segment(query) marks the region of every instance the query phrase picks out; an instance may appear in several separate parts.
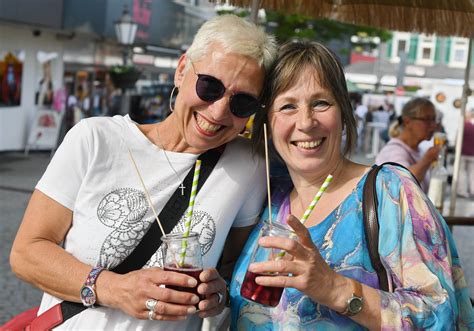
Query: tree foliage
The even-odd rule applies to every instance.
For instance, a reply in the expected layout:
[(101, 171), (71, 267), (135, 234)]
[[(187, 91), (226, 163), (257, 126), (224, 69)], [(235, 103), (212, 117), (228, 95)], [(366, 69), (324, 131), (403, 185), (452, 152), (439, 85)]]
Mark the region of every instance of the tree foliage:
[[(269, 32), (273, 33), (281, 43), (294, 39), (303, 39), (320, 41), (324, 43), (337, 39), (347, 39), (354, 35), (367, 39), (375, 37), (379, 37), (382, 42), (389, 40), (391, 38), (391, 34), (388, 30), (345, 23), (327, 19), (316, 19), (306, 16), (298, 14), (288, 14), (276, 11), (271, 11), (267, 10), (264, 24)], [(250, 11), (243, 9), (236, 8), (233, 10), (220, 11), (218, 14), (232, 13), (242, 17), (250, 16)], [(375, 44), (371, 46), (375, 48)]]

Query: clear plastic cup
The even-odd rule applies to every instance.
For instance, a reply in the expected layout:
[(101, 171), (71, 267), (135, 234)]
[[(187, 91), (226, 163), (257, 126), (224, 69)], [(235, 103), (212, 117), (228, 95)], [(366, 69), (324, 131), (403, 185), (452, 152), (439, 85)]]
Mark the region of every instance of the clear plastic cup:
[[(166, 285), (167, 288), (173, 289), (179, 291), (191, 292), (199, 296), (202, 301), (203, 297), (197, 292), (197, 288), (201, 282), (200, 281), (199, 276), (203, 269), (201, 247), (198, 239), (198, 234), (191, 232), (186, 238), (183, 233), (172, 233), (162, 237), (161, 239), (163, 244), (163, 269), (167, 271), (171, 271), (185, 274), (196, 279), (198, 283), (194, 288)], [(187, 242), (184, 258), (182, 257), (183, 241)]]
[[(283, 287), (274, 287), (258, 285), (255, 281), (255, 278), (259, 276), (276, 276), (280, 274), (276, 273), (254, 273), (247, 270), (244, 280), (241, 287), (241, 296), (248, 300), (267, 306), (274, 307), (278, 305), (283, 291)], [(266, 248), (256, 244), (249, 263), (269, 261), (276, 260), (284, 258), (285, 252), (279, 249), (271, 248)], [(271, 236), (289, 238), (294, 237), (294, 232), (287, 225), (273, 222), (270, 227), (269, 220), (265, 220), (259, 236), (259, 238), (266, 236)]]

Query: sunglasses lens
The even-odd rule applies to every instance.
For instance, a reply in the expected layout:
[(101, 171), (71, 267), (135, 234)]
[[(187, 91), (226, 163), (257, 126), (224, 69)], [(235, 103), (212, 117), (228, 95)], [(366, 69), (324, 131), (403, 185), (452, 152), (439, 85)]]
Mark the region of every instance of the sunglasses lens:
[(196, 92), (199, 97), (204, 101), (208, 102), (212, 102), (217, 100), (221, 98), (225, 92), (225, 88), (219, 80), (214, 77), (206, 75), (199, 75), (196, 84)]
[(248, 94), (242, 93), (238, 93), (233, 95), (230, 101), (230, 109), (233, 114), (238, 117), (243, 118), (248, 117), (255, 113), (261, 105), (257, 99), (253, 96)]

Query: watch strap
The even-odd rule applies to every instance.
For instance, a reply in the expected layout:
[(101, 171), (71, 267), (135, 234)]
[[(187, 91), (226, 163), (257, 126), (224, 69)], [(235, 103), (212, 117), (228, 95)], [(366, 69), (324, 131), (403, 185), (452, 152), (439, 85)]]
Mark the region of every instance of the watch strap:
[(92, 269), (88, 275), (84, 284), (86, 286), (91, 286), (95, 285), (96, 280), (98, 276), (104, 269), (104, 268), (100, 266), (97, 266), (93, 268)]

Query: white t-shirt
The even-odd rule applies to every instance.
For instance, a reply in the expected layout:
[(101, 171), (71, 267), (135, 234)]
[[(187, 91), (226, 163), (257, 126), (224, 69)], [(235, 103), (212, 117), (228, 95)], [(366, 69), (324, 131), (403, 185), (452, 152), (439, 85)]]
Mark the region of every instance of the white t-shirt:
[(355, 112), (358, 118), (363, 122), (364, 122), (368, 111), (368, 107), (365, 105), (361, 104), (356, 107)]
[[(116, 116), (112, 118), (92, 118), (81, 121), (69, 131), (36, 188), (73, 212), (72, 225), (64, 241), (64, 249), (81, 261), (94, 266), (99, 264), (109, 269), (117, 265), (132, 251), (155, 220), (136, 171), (129, 156), (127, 147), (131, 151), (151, 197), (152, 202), (158, 214), (194, 164), (198, 156), (193, 154), (166, 152), (170, 161), (180, 178), (173, 172), (162, 150), (148, 140), (128, 117)], [(254, 223), (265, 198), (265, 173), (263, 159), (252, 155), (248, 140), (239, 137), (228, 144), (211, 174), (196, 197), (191, 230), (198, 233), (202, 249), (204, 268), (215, 267), (221, 254), (230, 227), (243, 227)], [(102, 307), (95, 309), (88, 309), (63, 323), (58, 329), (131, 330), (195, 330), (200, 328), (201, 319), (194, 315), (183, 322), (172, 322), (137, 320), (118, 310)], [(40, 308), (40, 314), (61, 300), (45, 293)], [(147, 262), (147, 267), (161, 265), (161, 248)], [(184, 222), (182, 218), (173, 231), (184, 228)]]

